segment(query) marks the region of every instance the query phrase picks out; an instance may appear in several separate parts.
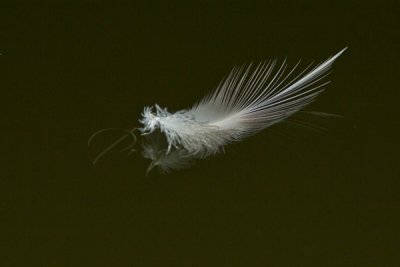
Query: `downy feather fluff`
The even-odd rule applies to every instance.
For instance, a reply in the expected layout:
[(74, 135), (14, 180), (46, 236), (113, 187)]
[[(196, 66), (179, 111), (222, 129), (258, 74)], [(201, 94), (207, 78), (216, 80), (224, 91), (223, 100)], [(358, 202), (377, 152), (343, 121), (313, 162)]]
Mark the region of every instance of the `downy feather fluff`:
[(323, 81), (333, 63), (347, 48), (318, 65), (310, 64), (301, 71), (297, 71), (301, 61), (289, 69), (285, 59), (279, 66), (276, 61), (261, 63), (256, 66), (246, 65), (239, 67), (235, 67), (216, 89), (190, 108), (173, 113), (156, 105), (152, 107), (145, 107), (140, 122), (144, 125), (139, 130), (145, 135), (153, 134), (157, 130), (165, 136), (168, 146), (163, 150), (153, 142), (147, 142), (142, 155), (153, 160), (151, 167), (156, 165), (165, 171), (185, 166), (190, 158), (202, 158), (219, 152), (229, 143), (243, 139), (285, 119), (297, 112), (313, 101), (324, 90), (323, 87), (330, 81)]

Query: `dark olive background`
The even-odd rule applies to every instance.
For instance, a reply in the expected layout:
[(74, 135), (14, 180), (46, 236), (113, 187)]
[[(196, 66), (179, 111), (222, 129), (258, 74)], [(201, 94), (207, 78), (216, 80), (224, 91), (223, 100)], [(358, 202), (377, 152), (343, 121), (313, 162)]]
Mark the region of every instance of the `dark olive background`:
[[(0, 205), (1, 231), (0, 266), (400, 266), (399, 197), (399, 157), (396, 150), (398, 119), (399, 6), (388, 2), (348, 1), (342, 4), (321, 1), (288, 3), (283, 1), (196, 3), (174, 4), (168, 0), (156, 3), (113, 2), (103, 3), (93, 2), (48, 4), (5, 0), (0, 6), (0, 72), (3, 145)], [(341, 114), (345, 118), (333, 121), (328, 132), (320, 134), (290, 128), (288, 140), (284, 133), (267, 130), (241, 143), (230, 146), (223, 155), (199, 162), (189, 169), (161, 176), (156, 170), (145, 176), (147, 162), (138, 155), (109, 154), (93, 167), (91, 162), (99, 145), (87, 148), (87, 138), (102, 127), (134, 127), (144, 106), (156, 103), (174, 110), (189, 107), (215, 86), (232, 67), (246, 62), (287, 57), (291, 65), (301, 58), (306, 62), (323, 60), (347, 46), (347, 50), (334, 65), (326, 92), (308, 109)]]

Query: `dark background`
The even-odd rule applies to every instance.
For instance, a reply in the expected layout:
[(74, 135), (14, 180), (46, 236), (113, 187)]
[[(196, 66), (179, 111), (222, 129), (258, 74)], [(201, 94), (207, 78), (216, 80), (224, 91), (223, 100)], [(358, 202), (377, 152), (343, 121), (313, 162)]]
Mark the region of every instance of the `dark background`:
[[(399, 195), (399, 156), (396, 150), (398, 119), (399, 6), (388, 2), (348, 1), (344, 4), (312, 2), (252, 1), (174, 4), (169, 1), (139, 5), (133, 2), (100, 3), (92, 1), (58, 4), (7, 1), (0, 5), (0, 68), (3, 164), (0, 182), (1, 266), (400, 266)], [(95, 166), (91, 165), (96, 147), (87, 148), (87, 139), (93, 132), (106, 127), (134, 127), (144, 106), (156, 103), (174, 110), (189, 107), (215, 86), (232, 67), (246, 62), (286, 57), (293, 64), (300, 58), (307, 62), (320, 62), (347, 46), (347, 50), (334, 65), (327, 90), (309, 109), (344, 115), (326, 133), (319, 135), (290, 131), (291, 135), (300, 137), (287, 139), (268, 130), (228, 148), (225, 154), (198, 163), (189, 169), (161, 176), (156, 170), (145, 176), (147, 162), (138, 155), (109, 154)]]

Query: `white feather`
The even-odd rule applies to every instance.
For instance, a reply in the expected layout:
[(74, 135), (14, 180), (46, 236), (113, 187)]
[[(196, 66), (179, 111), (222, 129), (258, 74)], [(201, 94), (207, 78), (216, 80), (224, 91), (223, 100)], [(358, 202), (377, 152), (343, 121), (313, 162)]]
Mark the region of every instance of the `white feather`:
[(212, 93), (205, 97), (190, 109), (171, 113), (157, 105), (155, 113), (151, 107), (145, 108), (140, 121), (144, 126), (140, 129), (143, 134), (149, 134), (158, 129), (164, 134), (168, 143), (167, 155), (173, 146), (178, 151), (184, 149), (188, 155), (196, 155), (196, 157), (204, 157), (221, 151), (226, 144), (240, 140), (285, 119), (303, 108), (314, 100), (323, 90), (323, 86), (330, 82), (323, 80), (334, 61), (344, 52), (345, 48), (334, 56), (310, 70), (311, 64), (298, 74), (294, 75), (300, 61), (288, 72), (286, 60), (276, 69), (276, 61), (259, 64), (254, 71), (252, 65), (234, 68), (231, 72)]

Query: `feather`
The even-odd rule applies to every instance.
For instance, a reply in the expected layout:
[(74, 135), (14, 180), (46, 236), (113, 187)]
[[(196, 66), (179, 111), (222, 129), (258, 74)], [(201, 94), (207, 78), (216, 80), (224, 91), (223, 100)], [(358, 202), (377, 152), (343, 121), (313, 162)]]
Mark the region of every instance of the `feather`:
[[(215, 90), (205, 97), (191, 108), (171, 113), (166, 109), (155, 105), (155, 112), (153, 107), (145, 107), (140, 122), (144, 125), (139, 130), (146, 136), (157, 130), (164, 134), (167, 141), (168, 147), (165, 151), (165, 155), (178, 151), (180, 156), (185, 154), (188, 158), (193, 157), (205, 157), (220, 152), (229, 143), (240, 140), (256, 133), (291, 116), (312, 102), (324, 90), (323, 87), (330, 82), (324, 80), (332, 64), (346, 49), (346, 48), (324, 62), (312, 68), (312, 64), (308, 65), (304, 70), (295, 74), (300, 62), (289, 70), (286, 60), (278, 67), (276, 61), (260, 63), (254, 68), (252, 64), (234, 68)], [(163, 160), (157, 155), (158, 164)], [(156, 159), (153, 154), (152, 159)]]

